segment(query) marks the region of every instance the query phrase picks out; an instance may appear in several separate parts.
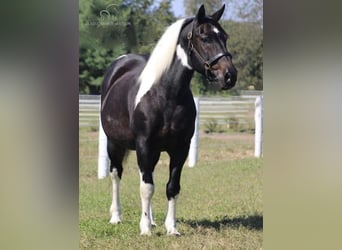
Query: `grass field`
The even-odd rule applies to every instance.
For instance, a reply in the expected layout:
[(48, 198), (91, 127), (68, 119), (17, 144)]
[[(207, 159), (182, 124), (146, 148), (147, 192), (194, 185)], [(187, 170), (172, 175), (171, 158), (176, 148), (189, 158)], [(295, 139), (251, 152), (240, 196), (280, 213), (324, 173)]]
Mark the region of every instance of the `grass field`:
[(157, 227), (153, 228), (152, 237), (139, 236), (140, 206), (139, 183), (139, 176), (136, 163), (135, 153), (131, 152), (126, 162), (121, 183), (121, 201), (123, 222), (119, 225), (109, 225), (109, 209), (111, 201), (111, 182), (109, 178), (102, 180), (97, 180), (97, 132), (82, 128), (80, 134), (79, 220), (80, 240), (80, 249), (262, 249), (263, 215), (262, 190), (262, 160), (253, 158), (253, 135), (200, 135), (198, 164), (193, 168), (189, 168), (186, 163), (184, 167), (181, 182), (181, 191), (177, 206), (177, 227), (182, 235), (178, 237), (167, 236), (164, 224), (167, 203), (165, 195), (165, 187), (168, 176), (168, 157), (163, 153), (154, 173), (156, 186), (153, 198), (153, 210)]

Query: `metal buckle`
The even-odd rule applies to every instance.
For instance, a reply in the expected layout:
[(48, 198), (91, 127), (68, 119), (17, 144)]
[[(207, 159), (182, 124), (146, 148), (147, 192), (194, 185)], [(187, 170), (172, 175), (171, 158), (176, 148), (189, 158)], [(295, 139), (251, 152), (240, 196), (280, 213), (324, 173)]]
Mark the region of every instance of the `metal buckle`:
[(190, 51), (192, 51), (194, 48), (192, 43), (190, 43), (189, 46)]
[(207, 60), (205, 63), (204, 61), (204, 66), (206, 70), (210, 70), (211, 66)]
[(192, 37), (192, 32), (190, 32), (192, 31), (188, 32), (187, 37), (187, 38), (189, 41)]

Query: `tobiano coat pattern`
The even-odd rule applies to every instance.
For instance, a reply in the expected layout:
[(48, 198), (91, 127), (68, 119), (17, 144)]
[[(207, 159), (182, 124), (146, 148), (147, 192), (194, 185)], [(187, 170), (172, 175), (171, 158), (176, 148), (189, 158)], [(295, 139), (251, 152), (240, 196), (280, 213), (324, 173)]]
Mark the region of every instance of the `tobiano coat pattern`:
[(101, 122), (107, 138), (107, 147), (110, 160), (110, 174), (113, 185), (113, 195), (110, 209), (111, 215), (110, 223), (115, 224), (121, 223), (121, 206), (119, 196), (120, 183), (123, 172), (123, 160), (128, 150), (135, 150), (140, 174), (140, 192), (142, 209), (141, 213), (140, 228), (141, 235), (151, 235), (154, 222), (151, 202), (154, 191), (153, 171), (162, 151), (166, 151), (170, 157), (169, 172), (169, 179), (166, 185), (166, 195), (168, 202), (168, 207), (165, 224), (167, 234), (174, 235), (179, 235), (176, 225), (176, 203), (180, 188), (180, 180), (183, 165), (187, 157), (191, 140), (194, 130), (196, 110), (189, 84), (195, 70), (220, 86), (222, 90), (234, 87), (237, 77), (237, 71), (232, 62), (232, 57), (225, 46), (228, 36), (218, 22), (224, 10), (224, 6), (212, 15), (205, 15), (205, 8), (201, 5), (196, 16), (178, 20), (166, 29), (150, 56), (144, 55), (130, 54), (121, 56), (112, 63), (106, 73), (103, 81), (101, 97)]

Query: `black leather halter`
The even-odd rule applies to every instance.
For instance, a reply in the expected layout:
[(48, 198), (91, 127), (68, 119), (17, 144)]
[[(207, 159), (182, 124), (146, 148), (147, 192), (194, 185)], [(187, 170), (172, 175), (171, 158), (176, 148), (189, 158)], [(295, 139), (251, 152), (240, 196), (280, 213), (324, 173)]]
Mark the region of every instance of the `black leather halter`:
[[(208, 73), (211, 69), (211, 68), (220, 58), (225, 57), (232, 57), (230, 53), (227, 51), (218, 53), (218, 54), (207, 60), (204, 59), (197, 50), (198, 49), (194, 48), (192, 40), (193, 38), (194, 27), (192, 27), (191, 31), (187, 33), (188, 45), (188, 52), (190, 57), (193, 51), (194, 53), (194, 55), (200, 60), (198, 61), (202, 61), (205, 70), (205, 74), (208, 79)], [(192, 26), (194, 26), (193, 23)]]

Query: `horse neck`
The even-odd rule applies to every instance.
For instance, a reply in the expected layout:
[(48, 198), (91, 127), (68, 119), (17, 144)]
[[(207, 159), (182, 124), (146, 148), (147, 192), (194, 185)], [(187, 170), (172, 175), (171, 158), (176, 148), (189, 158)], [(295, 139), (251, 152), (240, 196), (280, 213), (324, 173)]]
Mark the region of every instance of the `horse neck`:
[(179, 98), (181, 98), (184, 93), (190, 88), (190, 84), (194, 71), (189, 69), (181, 64), (179, 60), (178, 61), (177, 56), (176, 54), (171, 65), (169, 69), (162, 78), (161, 80), (161, 84), (163, 87), (161, 90), (167, 98), (168, 101), (176, 100)]
[(172, 63), (169, 68), (163, 80), (167, 79), (161, 84), (166, 83), (165, 91), (167, 92), (167, 96), (169, 100), (176, 100), (182, 97), (182, 94), (186, 93), (190, 89), (190, 84), (194, 71), (194, 70), (189, 64), (189, 59), (186, 52), (188, 44), (187, 33), (192, 30), (192, 25), (186, 25), (181, 31), (174, 55)]

